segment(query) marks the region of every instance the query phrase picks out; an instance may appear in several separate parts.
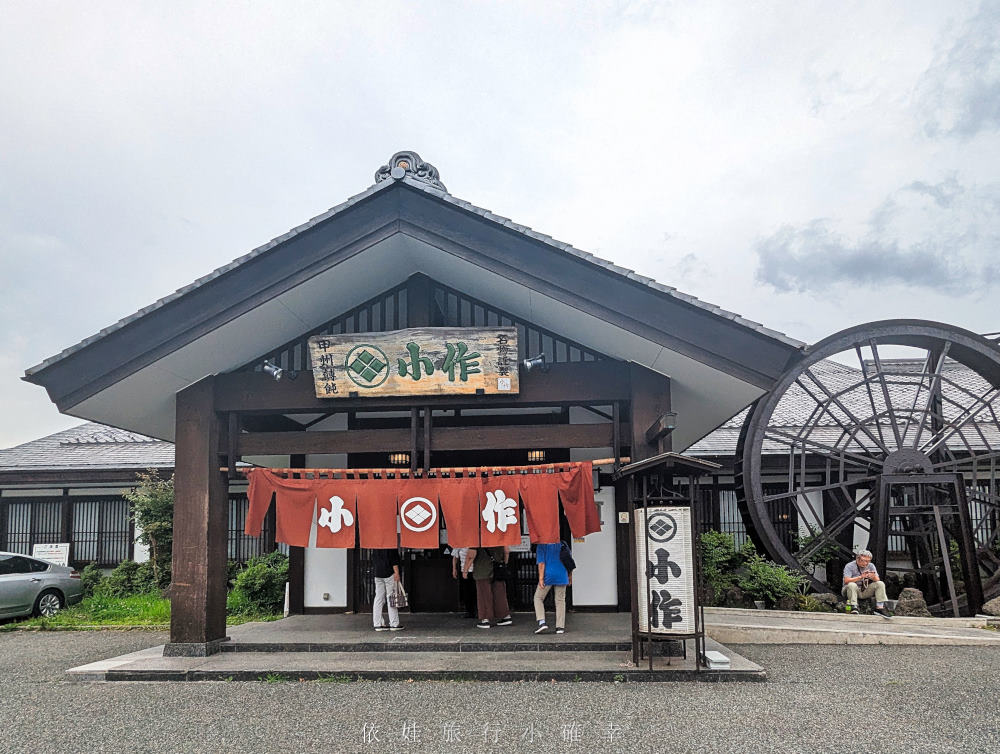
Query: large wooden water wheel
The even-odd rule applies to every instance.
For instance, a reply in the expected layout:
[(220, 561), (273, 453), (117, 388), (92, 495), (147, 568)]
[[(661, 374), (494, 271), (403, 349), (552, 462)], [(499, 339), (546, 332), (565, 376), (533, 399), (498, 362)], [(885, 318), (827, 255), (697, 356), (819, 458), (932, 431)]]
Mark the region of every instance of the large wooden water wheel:
[(871, 549), (883, 577), (922, 589), (933, 611), (975, 613), (985, 599), (1000, 591), (1000, 346), (982, 336), (935, 322), (895, 320), (867, 324), (842, 331), (806, 349), (804, 355), (748, 413), (737, 450), (736, 479), (741, 511), (757, 545), (776, 561), (804, 571), (816, 589), (840, 591), (842, 566), (860, 549)]

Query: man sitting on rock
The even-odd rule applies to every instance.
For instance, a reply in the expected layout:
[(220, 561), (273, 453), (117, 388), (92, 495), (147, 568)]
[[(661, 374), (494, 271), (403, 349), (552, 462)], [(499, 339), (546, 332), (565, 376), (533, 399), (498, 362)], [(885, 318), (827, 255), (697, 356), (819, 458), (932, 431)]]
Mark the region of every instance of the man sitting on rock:
[(846, 610), (848, 614), (857, 614), (859, 610), (859, 598), (875, 598), (876, 602), (875, 612), (885, 617), (890, 617), (884, 603), (887, 598), (885, 584), (880, 578), (872, 561), (872, 553), (866, 549), (856, 555), (855, 561), (849, 562), (844, 569), (842, 594), (846, 595), (847, 601)]

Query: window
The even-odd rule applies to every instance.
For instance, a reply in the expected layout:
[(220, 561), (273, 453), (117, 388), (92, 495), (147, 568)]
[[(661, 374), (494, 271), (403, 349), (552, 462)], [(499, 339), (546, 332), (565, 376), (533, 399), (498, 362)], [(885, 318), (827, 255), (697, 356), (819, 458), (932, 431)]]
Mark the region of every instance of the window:
[(4, 498), (0, 503), (0, 550), (31, 556), (34, 545), (67, 542), (71, 543), (70, 558), (73, 564), (95, 562), (102, 567), (113, 567), (133, 555), (133, 533), (128, 502), (119, 495), (74, 495), (69, 497), (21, 498)]
[(18, 555), (11, 556), (0, 556), (0, 575), (11, 575), (35, 572), (42, 572), (48, 570), (49, 564)]

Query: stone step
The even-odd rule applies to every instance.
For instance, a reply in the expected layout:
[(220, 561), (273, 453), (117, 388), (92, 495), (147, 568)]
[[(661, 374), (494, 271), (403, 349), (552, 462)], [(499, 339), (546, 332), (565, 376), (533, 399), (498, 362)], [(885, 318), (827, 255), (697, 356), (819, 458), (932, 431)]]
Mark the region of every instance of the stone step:
[[(797, 621), (812, 621), (827, 622), (831, 620), (839, 620), (850, 621), (858, 625), (870, 623), (878, 625), (884, 623), (885, 619), (879, 616), (866, 614), (848, 615), (841, 613), (769, 610), (738, 608), (704, 607), (706, 623), (710, 624), (717, 616), (721, 621), (736, 616), (746, 617), (748, 624), (760, 619), (771, 620), (781, 618)], [(981, 627), (989, 622), (988, 618), (965, 617), (958, 618), (948, 617), (921, 617), (899, 616), (892, 619), (900, 625), (917, 626), (932, 626), (947, 630), (954, 628), (976, 628)]]
[(695, 670), (692, 644), (687, 658), (655, 658), (652, 673), (644, 662), (634, 667), (627, 652), (581, 652), (569, 653), (556, 651), (498, 652), (379, 652), (360, 655), (350, 653), (280, 652), (219, 653), (208, 657), (164, 657), (156, 653), (161, 647), (71, 669), (68, 674), (74, 679), (92, 681), (300, 681), (347, 682), (362, 680), (396, 680), (565, 681), (763, 681), (767, 676), (761, 667), (714, 641), (707, 648), (724, 652), (731, 660), (730, 668), (723, 670)]

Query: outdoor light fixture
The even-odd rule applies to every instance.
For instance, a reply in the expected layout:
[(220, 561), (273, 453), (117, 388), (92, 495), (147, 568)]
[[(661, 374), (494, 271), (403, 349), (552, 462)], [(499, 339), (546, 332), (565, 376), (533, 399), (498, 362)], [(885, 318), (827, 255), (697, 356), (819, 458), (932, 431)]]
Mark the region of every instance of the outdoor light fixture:
[(545, 461), (545, 450), (528, 450), (528, 461), (532, 463), (540, 463)]
[(263, 371), (270, 376), (276, 381), (280, 381), (283, 377), (291, 381), (297, 379), (298, 373), (294, 371), (284, 369), (278, 366), (269, 360), (266, 360), (263, 365)]
[(537, 356), (525, 359), (521, 363), (525, 370), (525, 371), (530, 372), (537, 369), (542, 372), (548, 372), (550, 367), (547, 363), (545, 354), (542, 353)]
[(389, 464), (396, 466), (408, 466), (410, 463), (410, 454), (407, 452), (394, 452), (389, 454)]

